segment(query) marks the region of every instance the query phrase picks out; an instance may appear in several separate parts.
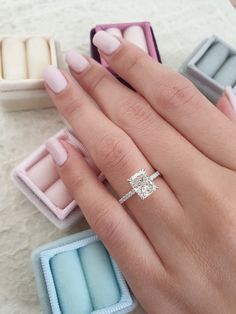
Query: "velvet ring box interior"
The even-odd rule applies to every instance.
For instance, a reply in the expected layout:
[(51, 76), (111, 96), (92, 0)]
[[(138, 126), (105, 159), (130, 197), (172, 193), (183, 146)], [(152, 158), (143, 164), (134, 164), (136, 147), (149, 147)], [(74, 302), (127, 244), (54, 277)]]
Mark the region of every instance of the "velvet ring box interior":
[(71, 235), (36, 249), (32, 254), (32, 259), (38, 293), (44, 314), (89, 314), (130, 313), (136, 306), (136, 302), (132, 295), (120, 270), (99, 239), (90, 229), (77, 234)]
[(213, 35), (202, 42), (193, 52), (180, 68), (180, 72), (193, 82), (205, 96), (209, 98), (215, 105), (223, 92), (226, 86), (231, 86), (236, 94), (236, 49), (218, 37)]
[(5, 111), (16, 111), (25, 109), (35, 109), (49, 107), (53, 106), (53, 105), (44, 88), (43, 73), (44, 68), (49, 65), (53, 65), (59, 67), (63, 67), (59, 43), (49, 36), (14, 36), (13, 35), (0, 37), (0, 61), (1, 66), (0, 71), (0, 104)]
[[(67, 229), (79, 219), (82, 215), (75, 201), (72, 197), (60, 178), (55, 164), (44, 143), (19, 165), (12, 171), (12, 178), (16, 185), (37, 208), (56, 226), (61, 229)], [(96, 167), (81, 144), (69, 129), (63, 129), (53, 137), (67, 141), (77, 149), (81, 151), (85, 158), (96, 173), (101, 181), (103, 181), (104, 177)]]
[[(105, 31), (114, 35), (118, 37), (122, 37), (129, 41), (138, 46), (151, 56), (153, 58), (159, 62), (161, 62), (161, 58), (153, 30), (151, 26), (150, 22), (145, 21), (143, 22), (121, 23), (109, 24), (100, 24), (93, 28), (90, 33), (91, 43), (91, 54), (94, 59), (99, 62), (105, 67), (112, 71), (108, 66), (104, 59), (100, 58), (97, 48), (93, 45), (92, 40), (95, 33), (101, 30)], [(113, 74), (117, 76), (114, 72)], [(119, 78), (121, 81), (123, 80)]]

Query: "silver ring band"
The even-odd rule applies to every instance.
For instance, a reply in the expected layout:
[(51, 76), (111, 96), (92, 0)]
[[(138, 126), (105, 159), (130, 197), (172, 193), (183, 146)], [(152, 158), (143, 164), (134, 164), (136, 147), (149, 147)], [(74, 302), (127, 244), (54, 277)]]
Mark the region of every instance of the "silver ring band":
[(127, 180), (130, 184), (132, 188), (129, 192), (119, 199), (119, 203), (122, 204), (128, 200), (130, 198), (136, 194), (143, 200), (149, 196), (155, 191), (159, 188), (153, 181), (160, 176), (160, 173), (157, 171), (152, 174), (152, 175), (148, 176), (145, 170), (143, 169), (142, 169), (133, 175)]

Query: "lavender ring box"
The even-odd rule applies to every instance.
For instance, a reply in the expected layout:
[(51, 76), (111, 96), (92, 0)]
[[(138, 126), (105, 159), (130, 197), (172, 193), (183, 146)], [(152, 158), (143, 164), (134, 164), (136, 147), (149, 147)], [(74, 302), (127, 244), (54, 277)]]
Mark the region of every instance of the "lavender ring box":
[[(119, 80), (127, 85), (129, 85), (125, 82), (119, 77), (110, 69), (109, 68), (107, 64), (100, 56), (97, 48), (93, 45), (92, 40), (95, 33), (101, 30), (108, 31), (110, 30), (108, 29), (114, 29), (114, 28), (119, 30), (120, 36), (125, 37), (125, 35), (126, 31), (135, 26), (141, 27), (141, 30), (143, 30), (143, 34), (139, 34), (139, 36), (143, 36), (144, 34), (144, 40), (146, 43), (145, 51), (153, 58), (159, 62), (161, 63), (161, 58), (157, 44), (152, 27), (151, 26), (150, 22), (145, 21), (143, 22), (121, 23), (107, 24), (100, 24), (93, 28), (90, 33), (91, 51), (91, 55), (94, 59), (100, 63), (106, 68), (110, 70)], [(132, 38), (132, 36), (131, 32), (129, 36), (128, 34), (126, 40), (132, 41), (135, 45), (136, 41), (135, 43), (136, 38)], [(138, 41), (136, 45), (139, 45)]]
[(181, 73), (194, 83), (199, 90), (215, 105), (223, 92), (226, 86), (231, 86), (236, 94), (236, 49), (215, 35), (213, 35), (202, 42), (193, 52), (188, 59), (184, 62), (179, 71)]
[(0, 38), (0, 105), (5, 111), (15, 111), (24, 110), (45, 108), (54, 106), (44, 87), (43, 70), (47, 65), (53, 65), (60, 68), (64, 68), (64, 63), (62, 59), (62, 53), (60, 47), (59, 42), (53, 39), (53, 37), (48, 35), (31, 35), (21, 36), (5, 35)]
[(131, 313), (135, 308), (137, 303), (129, 289), (123, 276), (120, 270), (99, 239), (90, 229), (76, 234), (71, 235), (54, 242), (45, 245), (32, 252), (32, 260), (38, 294), (42, 308), (44, 314), (120, 314)]
[[(45, 144), (43, 144), (19, 165), (12, 170), (12, 180), (24, 195), (38, 208), (41, 213), (51, 221), (54, 225), (60, 229), (68, 229), (82, 217), (82, 214), (78, 206), (71, 196), (69, 192), (59, 177), (56, 166), (51, 156), (47, 150)], [(79, 149), (86, 159), (86, 152), (81, 144), (69, 129), (63, 129), (53, 137), (67, 141), (77, 149)], [(94, 170), (102, 182), (104, 177), (94, 165)]]

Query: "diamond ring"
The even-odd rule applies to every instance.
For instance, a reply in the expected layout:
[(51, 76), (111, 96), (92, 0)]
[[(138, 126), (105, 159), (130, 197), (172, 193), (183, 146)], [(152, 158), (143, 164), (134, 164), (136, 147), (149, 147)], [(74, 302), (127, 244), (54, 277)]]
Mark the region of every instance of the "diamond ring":
[(136, 194), (143, 200), (149, 196), (160, 187), (156, 186), (153, 180), (157, 178), (161, 174), (157, 171), (155, 172), (150, 176), (148, 176), (145, 170), (143, 169), (142, 169), (133, 175), (127, 180), (130, 184), (132, 188), (129, 192), (119, 199), (119, 203), (122, 204), (125, 202), (134, 195)]

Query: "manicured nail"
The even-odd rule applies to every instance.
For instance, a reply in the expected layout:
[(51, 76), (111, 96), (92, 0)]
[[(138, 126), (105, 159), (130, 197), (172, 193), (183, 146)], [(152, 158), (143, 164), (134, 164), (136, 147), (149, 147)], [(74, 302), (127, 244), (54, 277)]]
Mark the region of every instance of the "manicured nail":
[(116, 51), (120, 45), (120, 41), (117, 38), (105, 31), (100, 31), (96, 33), (93, 38), (93, 44), (99, 49), (106, 54), (110, 55)]
[(224, 91), (226, 96), (227, 96), (228, 99), (231, 104), (234, 111), (235, 113), (236, 111), (236, 95), (235, 95), (231, 86), (227, 86), (225, 89), (225, 91)]
[(50, 138), (46, 143), (46, 147), (48, 151), (51, 155), (53, 159), (58, 166), (62, 166), (66, 161), (68, 157), (68, 154), (65, 148), (64, 147), (57, 138)]
[(79, 73), (85, 70), (89, 65), (89, 63), (87, 59), (81, 55), (75, 50), (70, 50), (66, 55), (66, 62), (68, 63), (72, 70)]
[(64, 76), (58, 68), (52, 65), (50, 65), (44, 70), (43, 75), (45, 81), (53, 92), (55, 93), (59, 93), (65, 89), (67, 85), (67, 81)]
[(119, 29), (115, 27), (111, 27), (107, 29), (106, 28), (106, 32), (107, 32), (113, 36), (115, 36), (121, 38), (122, 38), (122, 34), (120, 30), (121, 29)]

